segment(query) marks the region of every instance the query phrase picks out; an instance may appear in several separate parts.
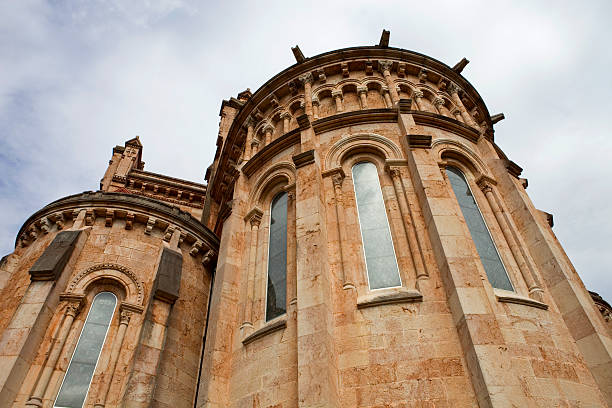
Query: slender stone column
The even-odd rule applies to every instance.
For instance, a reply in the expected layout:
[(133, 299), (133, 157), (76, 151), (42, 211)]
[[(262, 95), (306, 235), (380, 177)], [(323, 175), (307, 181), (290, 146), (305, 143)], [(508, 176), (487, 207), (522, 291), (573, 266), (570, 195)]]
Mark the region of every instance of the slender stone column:
[(243, 320), (242, 327), (249, 333), (244, 333), (245, 336), (248, 335), (253, 328), (253, 321), (252, 310), (255, 297), (254, 291), (255, 289), (255, 274), (257, 259), (258, 238), (259, 228), (263, 213), (260, 209), (255, 208), (249, 212), (245, 218), (245, 220), (249, 221), (251, 226), (251, 239), (249, 249), (249, 255), (247, 269), (247, 289), (245, 301), (243, 307)]
[(254, 138), (251, 143), (251, 152), (252, 156), (251, 157), (256, 155), (257, 154), (260, 142), (255, 138)]
[(122, 347), (125, 335), (133, 311), (127, 310), (123, 305), (121, 306), (119, 327), (111, 348), (110, 357), (106, 372), (103, 376), (97, 395), (97, 400), (93, 408), (104, 408), (108, 394), (111, 386), (117, 363)]
[(485, 180), (481, 178), (478, 183), (485, 196), (503, 234), (509, 246), (515, 260), (528, 287), (529, 292), (529, 296), (541, 302), (543, 301), (543, 291), (535, 279), (535, 274), (523, 255), (520, 250), (519, 246), (511, 232), (510, 226), (504, 218), (501, 210), (495, 198), (491, 184)]
[(386, 108), (392, 108), (393, 105), (391, 100), (389, 92), (389, 88), (387, 86), (383, 86), (381, 91), (382, 91), (383, 98), (386, 106)]
[(345, 176), (343, 171), (340, 168), (339, 171), (332, 175), (332, 181), (334, 188), (334, 196), (339, 242), (340, 255), (342, 272), (343, 288), (346, 289), (355, 288), (352, 275), (350, 272), (350, 264), (347, 259), (349, 254), (347, 233), (346, 233), (345, 212), (342, 195), (342, 183)]
[(263, 131), (265, 135), (265, 139), (264, 146), (266, 146), (270, 144), (272, 140), (272, 135), (274, 128), (270, 123), (268, 123), (263, 127), (262, 131)]
[(300, 76), (298, 78), (304, 87), (305, 111), (306, 114), (311, 118), (313, 117), (312, 98), (312, 93), (311, 86), (312, 88), (313, 77), (310, 72)]
[(367, 96), (367, 88), (364, 86), (359, 86), (357, 89), (358, 94), (360, 99), (361, 109), (368, 109)]
[(289, 132), (291, 115), (289, 114), (291, 113), (284, 111), (280, 116), (280, 117), (283, 121), (283, 134)]
[(253, 143), (254, 121), (252, 117), (253, 116), (249, 116), (246, 121), (247, 133), (246, 140), (247, 146), (246, 150), (248, 151), (245, 154), (244, 161), (248, 161), (256, 152), (256, 150), (254, 154), (253, 149)]
[(60, 356), (62, 350), (75, 318), (81, 309), (83, 296), (71, 297), (67, 299), (67, 303), (60, 329), (52, 345), (47, 359), (41, 372), (35, 388), (26, 404), (26, 407), (42, 407), (42, 401), (55, 367)]
[(422, 251), (417, 238), (412, 215), (407, 201), (403, 184), (401, 180), (401, 172), (399, 167), (391, 166), (387, 166), (387, 169), (392, 179), (402, 218), (405, 232), (408, 238), (412, 259), (416, 272), (416, 279), (419, 280), (429, 277), (425, 269), (422, 255)]
[(459, 90), (458, 86), (454, 83), (450, 83), (447, 88), (454, 102), (460, 111), (464, 123), (470, 125), (468, 126), (477, 127), (476, 123), (467, 111), (461, 99), (458, 94)]
[(335, 90), (333, 91), (332, 92), (332, 97), (334, 98), (336, 106), (336, 110), (337, 112), (341, 112), (343, 111), (343, 107), (342, 100), (343, 95), (341, 90)]
[(424, 106), (422, 100), (422, 99), (424, 95), (422, 91), (415, 91), (413, 94), (413, 99), (415, 102), (420, 112), (421, 111), (427, 111)]
[(442, 98), (438, 97), (434, 99), (433, 103), (436, 108), (437, 109), (439, 114), (445, 116), (450, 117), (450, 113), (446, 107), (445, 104), (445, 100)]
[(392, 106), (396, 104), (399, 100), (399, 96), (392, 78), (390, 72), (393, 62), (386, 60), (382, 60), (378, 62), (379, 68), (385, 79), (390, 95), (392, 103)]
[(320, 102), (318, 98), (316, 96), (312, 98), (313, 114), (313, 116), (315, 120), (319, 118), (319, 110)]

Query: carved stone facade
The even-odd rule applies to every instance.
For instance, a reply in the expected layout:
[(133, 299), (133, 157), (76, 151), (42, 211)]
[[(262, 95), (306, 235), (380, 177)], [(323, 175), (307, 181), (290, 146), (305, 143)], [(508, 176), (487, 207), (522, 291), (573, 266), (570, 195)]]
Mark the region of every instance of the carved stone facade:
[[(534, 207), (527, 194), (521, 167), (508, 159), (495, 143), (493, 126), (503, 115), (490, 115), (478, 93), (460, 73), (468, 61), (464, 59), (453, 68), (424, 55), (388, 46), (389, 34), (384, 32), (379, 45), (344, 49), (307, 58), (294, 47), (297, 63), (274, 77), (253, 94), (249, 89), (222, 103), (216, 155), (206, 174), (207, 186), (143, 171), (141, 142), (135, 138), (116, 148), (99, 190), (59, 199), (30, 217), (20, 231), (14, 251), (0, 265), (0, 406), (53, 406), (93, 301), (97, 293), (111, 291), (119, 301), (88, 390), (85, 406), (105, 407), (502, 407), (607, 406), (612, 402), (612, 347), (604, 300), (594, 303), (552, 231), (552, 217)], [(359, 165), (366, 163), (376, 171), (366, 198), (380, 197), (380, 212), (367, 214), (357, 193)], [(273, 246), (282, 242), (282, 283), (272, 282)], [(373, 289), (375, 273), (387, 274), (393, 268), (397, 283)], [(457, 173), (464, 177), (463, 193), (474, 206), (469, 214), (455, 189)], [(509, 286), (497, 284), (487, 257), (494, 256)], [(392, 248), (391, 263), (376, 263), (385, 242)], [(273, 207), (282, 196), (285, 221), (274, 217)], [(269, 319), (270, 304), (280, 299), (282, 312)], [(366, 234), (369, 217), (381, 220), (371, 235)], [(484, 253), (479, 235), (487, 237), (492, 253)], [(282, 241), (275, 234), (279, 221), (283, 227)], [(482, 229), (472, 229), (477, 212)]]

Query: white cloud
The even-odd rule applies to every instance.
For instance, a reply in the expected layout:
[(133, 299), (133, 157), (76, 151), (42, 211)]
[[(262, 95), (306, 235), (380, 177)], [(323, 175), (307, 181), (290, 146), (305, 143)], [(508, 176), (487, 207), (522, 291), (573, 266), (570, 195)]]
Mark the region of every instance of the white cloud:
[(588, 287), (612, 299), (606, 256), (611, 241), (612, 217), (607, 215), (611, 193), (612, 166), (607, 165), (612, 148), (609, 124), (612, 54), (607, 43), (612, 33), (608, 21), (612, 5), (607, 1), (590, 2), (588, 7), (574, 2), (539, 3), (517, 2), (454, 1), (431, 3), (395, 1), (374, 4), (366, 1), (302, 3), (273, 2), (121, 1), (21, 1), (0, 3), (0, 169), (4, 177), (0, 180), (0, 252), (10, 252), (19, 226), (32, 212), (58, 197), (97, 188), (114, 145), (140, 134), (148, 170), (199, 181), (213, 157), (220, 101), (248, 87), (253, 90), (294, 62), (289, 46), (298, 44), (307, 56), (343, 47), (377, 43), (382, 28), (391, 29), (391, 45), (421, 52), (451, 65), (464, 56), (472, 61), (463, 73), (481, 93), (491, 112), (505, 111), (507, 119), (496, 126), (496, 140), (511, 159), (523, 166), (530, 183), (529, 192), (536, 206), (555, 215), (555, 231)]

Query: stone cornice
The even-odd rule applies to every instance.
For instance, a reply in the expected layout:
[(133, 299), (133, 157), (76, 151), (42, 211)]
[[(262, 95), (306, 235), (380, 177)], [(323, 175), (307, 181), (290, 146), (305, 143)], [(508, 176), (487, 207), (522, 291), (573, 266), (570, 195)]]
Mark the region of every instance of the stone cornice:
[(234, 147), (240, 147), (243, 137), (241, 133), (242, 124), (253, 111), (267, 98), (280, 88), (295, 80), (301, 75), (309, 73), (322, 66), (345, 63), (354, 60), (391, 60), (414, 65), (427, 69), (428, 75), (434, 74), (457, 84), (476, 104), (478, 110), (484, 113), (485, 122), (490, 129), (492, 126), (489, 112), (477, 91), (466, 79), (447, 65), (437, 60), (419, 53), (398, 48), (383, 48), (375, 46), (362, 46), (330, 51), (304, 60), (289, 67), (273, 77), (263, 85), (240, 107), (235, 104), (238, 112), (230, 128), (220, 155), (218, 169), (219, 169), (210, 184), (212, 195), (220, 199), (219, 191), (215, 191), (221, 188), (218, 177), (223, 177), (224, 169), (236, 158), (232, 158)]
[(320, 119), (312, 123), (314, 129), (317, 134), (356, 124), (377, 123), (392, 123), (397, 122), (397, 112), (392, 109), (367, 109), (365, 110), (349, 111)]
[(249, 177), (266, 162), (280, 152), (293, 145), (300, 143), (300, 129), (296, 128), (271, 142), (270, 144), (266, 146), (251, 158), (242, 168), (242, 172), (248, 177)]
[(22, 226), (17, 236), (16, 245), (23, 234), (35, 225), (40, 219), (60, 213), (66, 213), (79, 209), (85, 209), (93, 214), (105, 212), (109, 210), (119, 213), (123, 212), (127, 214), (142, 214), (143, 217), (154, 218), (179, 227), (184, 233), (193, 235), (193, 239), (202, 241), (205, 247), (218, 250), (219, 240), (216, 235), (194, 217), (174, 206), (171, 206), (157, 200), (131, 194), (104, 192), (86, 192), (62, 198), (49, 204), (30, 216)]
[(152, 183), (165, 184), (178, 189), (186, 190), (190, 190), (204, 195), (206, 190), (206, 185), (163, 175), (156, 173), (141, 170), (133, 169), (129, 172), (128, 177), (131, 177), (152, 182)]

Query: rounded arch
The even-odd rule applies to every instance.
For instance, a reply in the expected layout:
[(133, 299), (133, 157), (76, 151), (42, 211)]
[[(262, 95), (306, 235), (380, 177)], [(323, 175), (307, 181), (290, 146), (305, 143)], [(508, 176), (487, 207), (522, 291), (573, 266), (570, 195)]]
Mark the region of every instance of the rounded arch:
[(376, 134), (366, 133), (361, 133), (348, 136), (341, 139), (334, 143), (328, 152), (325, 159), (325, 169), (327, 170), (340, 167), (345, 158), (352, 154), (359, 152), (369, 151), (380, 156), (384, 159), (401, 159), (402, 157), (400, 148), (393, 142), (387, 138)]
[(351, 86), (351, 90), (353, 85), (355, 88), (353, 89), (356, 89), (361, 83), (359, 80), (351, 78), (341, 79), (338, 83), (335, 84), (334, 89), (337, 90), (342, 90), (346, 88), (347, 86)]
[(314, 89), (312, 93), (314, 98), (318, 98), (320, 99), (326, 97), (331, 97), (331, 93), (334, 89), (334, 85), (328, 84), (324, 84)]
[(467, 146), (454, 140), (448, 139), (437, 139), (432, 144), (432, 149), (439, 162), (448, 161), (453, 162), (466, 169), (475, 177), (477, 177), (481, 174), (492, 177), (484, 161), (471, 149)]
[(262, 202), (266, 201), (266, 197), (279, 185), (290, 185), (295, 183), (295, 166), (289, 162), (285, 161), (274, 164), (264, 171), (257, 179), (253, 185), (249, 199), (249, 203), (250, 207), (261, 205)]
[(379, 80), (370, 78), (365, 78), (362, 82), (364, 86), (366, 86), (367, 89), (371, 90), (376, 90), (381, 91), (383, 86), (385, 86), (384, 82)]
[(95, 265), (79, 273), (71, 280), (67, 290), (68, 293), (82, 295), (86, 292), (88, 287), (95, 282), (102, 280), (113, 281), (122, 287), (126, 295), (125, 302), (142, 306), (144, 301), (144, 291), (142, 283), (135, 273), (126, 267), (117, 264), (107, 263)]

